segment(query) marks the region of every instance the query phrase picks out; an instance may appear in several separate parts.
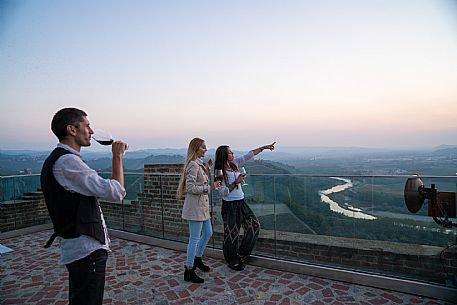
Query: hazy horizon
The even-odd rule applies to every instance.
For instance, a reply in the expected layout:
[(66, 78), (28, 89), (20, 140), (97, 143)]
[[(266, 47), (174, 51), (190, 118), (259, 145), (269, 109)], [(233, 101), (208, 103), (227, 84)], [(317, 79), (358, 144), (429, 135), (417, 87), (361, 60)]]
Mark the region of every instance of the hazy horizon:
[[(360, 147), (386, 149), (419, 149), (457, 143), (457, 2), (451, 0), (321, 1), (286, 0), (281, 2), (271, 1), (192, 2), (182, 1), (52, 1), (5, 0), (0, 2), (0, 149), (23, 149), (50, 150), (58, 142), (50, 130), (50, 119), (59, 108), (76, 107), (85, 110), (93, 127), (108, 130), (117, 138), (129, 143), (131, 151), (152, 148), (185, 148), (193, 137), (203, 137), (210, 148), (225, 144), (241, 151), (276, 141), (279, 148), (297, 146), (324, 147)], [(103, 151), (94, 144), (91, 149)]]
[[(437, 146), (429, 147), (405, 148), (389, 148), (352, 146), (348, 147), (342, 146), (277, 146), (274, 152), (266, 151), (267, 154), (278, 152), (280, 153), (293, 154), (309, 153), (313, 151), (317, 151), (326, 152), (330, 151), (351, 152), (383, 152), (390, 153), (388, 152), (415, 151), (430, 151), (438, 149), (453, 148), (457, 148), (457, 144), (442, 144)], [(153, 147), (137, 149), (128, 148), (127, 152), (161, 151), (180, 151), (184, 153), (187, 151), (187, 147)], [(41, 149), (25, 148), (21, 149), (13, 148), (6, 148), (0, 147), (0, 152), (18, 152), (22, 151), (27, 152), (48, 152), (54, 149), (56, 145), (53, 145), (47, 148)], [(84, 152), (103, 153), (110, 153), (110, 147), (93, 144), (91, 146), (83, 147), (81, 151), (84, 155)], [(234, 151), (238, 153), (250, 150), (250, 149), (243, 149), (233, 148)], [(208, 152), (214, 152), (217, 147), (208, 147)], [(253, 146), (252, 149), (257, 148)]]

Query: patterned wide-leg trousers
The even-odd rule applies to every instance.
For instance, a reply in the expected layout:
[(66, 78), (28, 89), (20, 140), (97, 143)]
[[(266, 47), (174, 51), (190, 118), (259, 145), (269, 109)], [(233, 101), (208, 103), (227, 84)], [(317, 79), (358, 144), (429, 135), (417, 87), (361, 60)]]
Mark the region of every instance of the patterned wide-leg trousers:
[[(245, 258), (249, 256), (253, 250), (259, 234), (260, 224), (253, 212), (245, 202), (244, 200), (228, 201), (222, 200), (222, 207), (221, 212), (224, 225), (224, 234), (223, 251), (224, 257), (228, 264), (232, 265), (237, 263), (238, 256)], [(240, 246), (239, 243), (241, 224), (243, 227), (244, 233)]]

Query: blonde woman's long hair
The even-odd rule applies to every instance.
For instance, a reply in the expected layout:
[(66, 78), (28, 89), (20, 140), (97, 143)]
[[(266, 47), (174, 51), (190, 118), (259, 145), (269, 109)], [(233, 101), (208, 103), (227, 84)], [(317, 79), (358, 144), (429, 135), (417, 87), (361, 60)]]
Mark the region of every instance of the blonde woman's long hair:
[(185, 176), (185, 172), (187, 167), (189, 163), (190, 162), (197, 159), (197, 152), (199, 148), (203, 145), (204, 141), (203, 139), (199, 138), (193, 138), (190, 142), (188, 148), (186, 160), (184, 164), (183, 170), (180, 179), (177, 191), (177, 198), (180, 199), (184, 199), (186, 194), (185, 187), (186, 181)]

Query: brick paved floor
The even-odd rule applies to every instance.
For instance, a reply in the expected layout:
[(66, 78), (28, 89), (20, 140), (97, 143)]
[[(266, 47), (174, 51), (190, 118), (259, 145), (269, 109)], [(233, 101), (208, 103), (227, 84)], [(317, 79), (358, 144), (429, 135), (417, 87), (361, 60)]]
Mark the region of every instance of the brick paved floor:
[[(201, 285), (183, 282), (183, 263), (185, 259), (185, 253), (142, 244), (113, 237), (112, 250), (108, 262), (104, 304), (122, 305), (127, 304), (209, 304), (219, 305), (224, 304), (332, 304), (336, 305), (371, 304), (450, 304), (445, 302), (411, 295), (314, 277), (250, 266), (241, 272), (234, 272), (227, 268), (223, 261), (209, 258), (205, 260), (213, 268), (208, 274), (198, 273), (205, 279), (205, 283)], [(66, 267), (55, 265), (59, 258), (58, 247), (54, 245), (48, 250), (42, 247), (52, 231), (47, 231), (1, 240), (0, 244), (12, 248), (13, 252), (0, 254), (0, 304), (28, 304), (32, 305), (53, 304), (67, 304), (68, 287)]]

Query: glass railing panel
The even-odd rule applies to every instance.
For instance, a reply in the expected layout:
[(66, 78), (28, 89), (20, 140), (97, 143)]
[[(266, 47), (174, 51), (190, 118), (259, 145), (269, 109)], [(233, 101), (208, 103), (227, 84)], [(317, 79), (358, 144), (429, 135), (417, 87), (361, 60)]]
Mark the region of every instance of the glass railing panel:
[[(109, 228), (123, 230), (134, 233), (144, 234), (146, 229), (143, 204), (145, 195), (144, 189), (145, 177), (143, 173), (124, 173), (124, 186), (126, 190), (126, 195), (122, 202), (112, 202), (108, 203), (101, 201), (102, 208), (106, 222)], [(102, 172), (98, 174), (104, 178), (111, 178), (111, 173), (107, 172)]]
[[(11, 176), (1, 177), (0, 182), (0, 195), (1, 201), (20, 200), (27, 199), (27, 196), (33, 195), (41, 189), (40, 180), (40, 175), (19, 175), (17, 176)], [(31, 192), (33, 194), (27, 194)]]
[[(384, 177), (354, 177), (352, 180), (352, 186), (345, 191), (341, 195), (337, 200), (345, 200), (344, 203), (354, 209), (354, 214), (358, 216), (355, 225), (356, 229), (354, 239), (391, 242), (402, 242), (403, 236), (396, 225), (395, 219), (403, 219), (407, 212), (408, 212), (404, 203), (404, 198), (403, 191), (406, 178)], [(379, 245), (373, 244), (372, 248), (382, 248), (382, 244)]]
[(127, 193), (123, 208), (124, 222), (124, 226), (126, 231), (160, 238), (164, 238), (163, 227), (163, 203), (161, 191), (162, 185), (162, 177), (158, 174), (142, 174), (138, 175), (134, 174), (129, 174), (129, 183), (126, 182), (126, 189)]
[[(422, 207), (415, 213), (409, 211), (406, 205), (403, 193), (407, 177), (402, 178), (390, 177), (375, 177), (373, 184), (373, 214), (378, 217), (367, 230), (372, 240), (372, 245), (382, 245), (383, 251), (378, 253), (378, 260), (395, 259), (401, 261), (405, 257), (419, 257), (417, 262), (406, 261), (398, 265), (382, 269), (383, 274), (439, 283), (444, 284), (443, 280), (446, 267), (441, 260), (446, 251), (446, 247), (455, 244), (457, 234), (456, 227), (447, 228), (435, 221), (433, 217), (429, 216), (428, 208), (435, 205), (428, 200), (424, 200)], [(423, 177), (424, 186), (429, 188), (433, 182), (439, 192), (455, 192), (456, 177)], [(448, 218), (448, 220), (456, 224), (456, 218)], [(424, 271), (424, 266), (429, 266), (428, 271)], [(444, 217), (439, 217), (435, 220), (444, 220)], [(455, 198), (453, 204), (455, 207)]]
[(124, 176), (124, 184), (126, 191), (126, 195), (122, 203), (123, 224), (124, 230), (135, 233), (150, 234), (148, 222), (151, 218), (146, 216), (144, 194), (145, 175), (142, 173), (126, 173)]
[[(319, 176), (279, 174), (273, 175), (251, 174), (246, 179), (247, 186), (243, 186), (246, 202), (258, 219), (261, 227), (259, 239), (253, 253), (257, 255), (397, 277), (455, 287), (455, 279), (457, 272), (457, 262), (454, 245), (457, 237), (456, 218), (429, 217), (429, 201), (425, 200), (421, 209), (413, 214), (406, 207), (403, 194), (407, 176)], [(108, 227), (186, 243), (188, 239), (188, 222), (180, 218), (183, 200), (176, 200), (176, 190), (179, 179), (178, 174), (156, 173), (125, 173), (125, 186), (128, 194), (122, 203), (102, 203), (102, 208)], [(39, 175), (1, 177), (0, 190), (2, 201), (2, 231), (50, 222), (44, 200), (31, 197), (43, 195), (32, 191), (39, 189)], [(217, 191), (212, 191), (210, 198), (214, 234), (209, 247), (222, 249), (223, 235), (223, 224), (221, 214), (221, 201)], [(457, 177), (421, 177), (425, 187), (430, 188), (433, 183), (438, 192), (457, 192)], [(101, 173), (107, 179), (112, 173)]]
[(224, 238), (224, 234), (223, 221), (221, 213), (222, 204), (222, 200), (217, 190), (213, 190), (209, 196), (210, 200), (210, 208), (213, 230), (213, 235), (208, 245), (208, 246), (213, 248), (222, 249), (222, 245)]
[[(293, 210), (294, 215), (302, 220), (314, 233), (295, 233), (292, 221), (285, 219), (281, 220), (280, 209), (276, 208), (276, 257), (341, 268), (443, 284), (443, 277), (449, 277), (449, 282), (455, 282), (455, 260), (448, 260), (456, 253), (445, 249), (456, 243), (456, 218), (446, 220), (455, 224), (452, 228), (443, 228), (427, 215), (428, 208), (425, 200), (423, 208), (414, 215), (405, 206), (403, 191), (407, 177), (300, 177), (303, 186), (296, 182), (298, 177), (275, 175), (276, 206), (284, 204)], [(425, 186), (435, 184), (439, 192), (456, 192), (457, 178), (453, 177), (423, 178)], [(441, 260), (447, 264), (447, 272), (444, 264), (439, 265)], [(442, 216), (438, 221), (447, 223)]]
[[(124, 219), (123, 206), (123, 202), (106, 202), (100, 199), (100, 203), (105, 221), (108, 227), (112, 229), (124, 230)], [(106, 179), (111, 178), (111, 172), (99, 172), (98, 174), (102, 177)]]
[[(178, 203), (175, 194), (178, 175), (153, 173), (124, 173), (125, 180), (126, 196), (118, 206), (111, 204), (110, 209), (114, 211), (113, 214), (106, 216), (109, 228), (118, 228), (130, 232), (161, 238), (176, 240), (182, 239), (182, 225), (177, 225), (182, 221), (177, 216)], [(102, 176), (106, 178), (111, 175), (103, 172)]]
[(164, 238), (177, 241), (187, 242), (189, 237), (188, 222), (182, 218), (182, 209), (184, 202), (183, 200), (177, 200), (177, 188), (180, 176), (176, 174), (161, 175), (161, 186), (163, 217), (163, 226)]
[(0, 196), (1, 202), (5, 202), (17, 199), (17, 195), (15, 191), (16, 189), (15, 185), (15, 181), (17, 176), (12, 177), (12, 176), (8, 177), (1, 177), (0, 180)]
[(245, 201), (247, 205), (253, 213), (261, 227), (257, 229), (255, 223), (251, 224), (250, 223), (242, 224), (242, 234), (244, 234), (245, 227), (243, 226), (247, 225), (249, 230), (259, 230), (259, 239), (256, 246), (251, 254), (257, 255), (261, 255), (273, 257), (276, 255), (276, 233), (277, 219), (278, 215), (282, 215), (282, 213), (278, 214), (278, 207), (275, 199), (277, 190), (275, 188), (275, 177), (270, 175), (264, 176), (258, 176), (253, 174), (248, 176), (245, 180), (246, 185), (242, 186), (245, 197)]
[(397, 229), (390, 220), (383, 216), (387, 213), (404, 212), (403, 196), (404, 178), (362, 176), (350, 177), (340, 177), (329, 177), (338, 180), (340, 184), (327, 196), (332, 199), (333, 210), (338, 213), (338, 220), (333, 227), (334, 235), (334, 249), (341, 249), (340, 254), (333, 257), (334, 266), (361, 271), (368, 271), (383, 274), (394, 269), (393, 264), (382, 264), (386, 259), (386, 253), (396, 253), (395, 247), (400, 245), (394, 243), (402, 238)]
[(5, 231), (14, 230), (31, 226), (49, 223), (50, 221), (40, 188), (40, 175), (22, 175), (20, 176), (13, 176), (1, 177), (0, 182), (0, 189), (1, 203), (5, 208), (2, 212), (2, 218), (1, 232)]
[[(326, 196), (329, 195), (328, 191), (340, 183), (328, 177), (313, 177), (301, 175), (274, 175), (275, 181), (274, 187), (275, 191), (276, 213), (276, 249), (278, 258), (292, 259), (298, 261), (310, 263), (315, 263), (318, 259), (320, 263), (332, 263), (332, 257), (325, 255), (321, 255), (323, 251), (327, 251), (334, 235), (334, 227), (339, 226), (341, 221), (345, 218), (340, 214), (332, 211)], [(352, 225), (346, 227), (346, 234), (353, 234), (353, 230)]]

